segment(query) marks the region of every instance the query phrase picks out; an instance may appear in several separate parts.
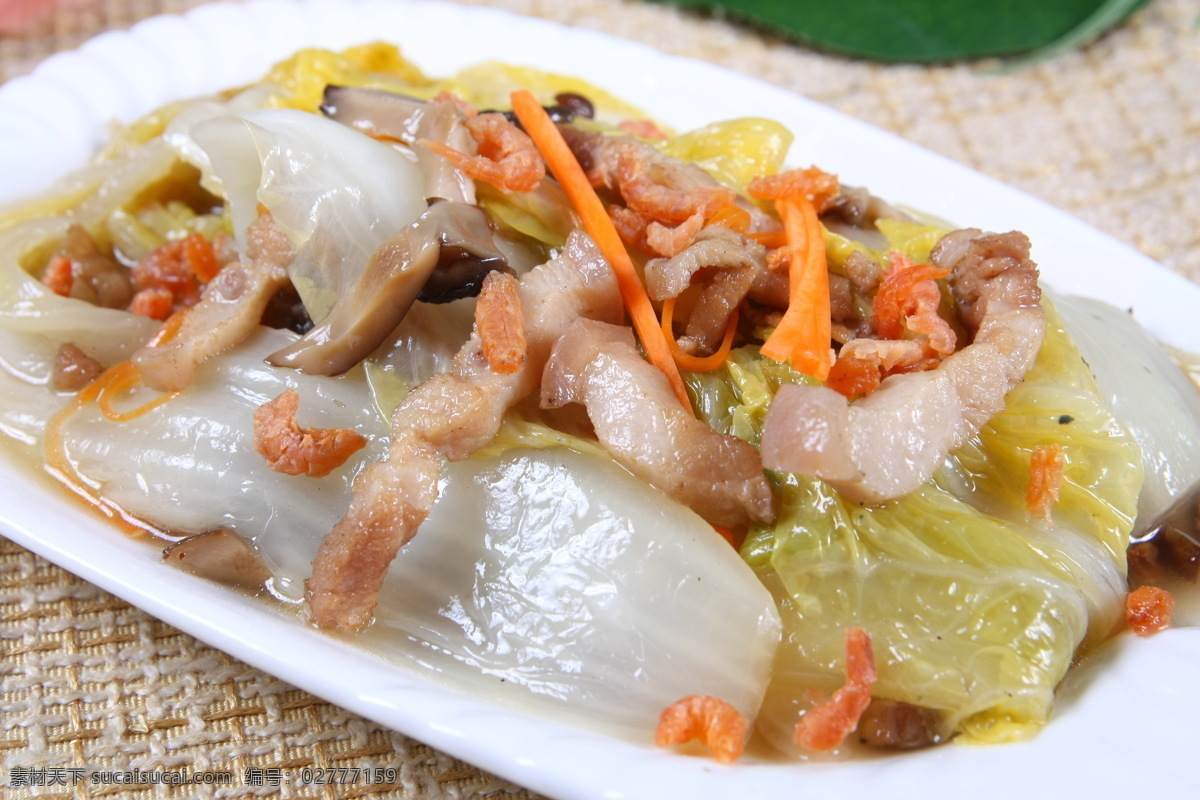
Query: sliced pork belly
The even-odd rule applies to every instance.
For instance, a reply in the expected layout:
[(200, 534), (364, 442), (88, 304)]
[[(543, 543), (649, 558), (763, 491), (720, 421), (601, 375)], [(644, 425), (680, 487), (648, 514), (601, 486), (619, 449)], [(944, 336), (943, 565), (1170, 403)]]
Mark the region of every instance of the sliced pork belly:
[(411, 540), (435, 503), (444, 459), (463, 460), (495, 438), (505, 412), (536, 389), (553, 344), (578, 317), (620, 321), (624, 310), (615, 276), (588, 236), (577, 232), (570, 236), (561, 255), (521, 277), (518, 294), (526, 341), (525, 360), (517, 372), (503, 373), (491, 371), (478, 333), (489, 326), (476, 324), (477, 331), (456, 355), (451, 371), (437, 374), (411, 391), (392, 414), (389, 458), (371, 465), (354, 480), (352, 502), (345, 516), (324, 539), (315, 558), (305, 594), (314, 620), (319, 626), (358, 630), (369, 624), (388, 567), (401, 547)]
[(578, 320), (556, 344), (543, 374), (541, 403), (544, 408), (556, 408), (575, 401), (584, 404), (600, 442), (625, 467), (693, 510), (712, 524), (730, 528), (774, 520), (774, 500), (756, 448), (734, 437), (720, 434), (682, 408), (663, 373), (643, 359), (628, 328), (587, 320)]
[(974, 229), (948, 234), (933, 252), (934, 264), (952, 270), (949, 280), (962, 322), (973, 335), (973, 341), (930, 371), (890, 376), (873, 393), (852, 403), (826, 386), (785, 385), (775, 397), (763, 428), (762, 455), (766, 467), (824, 478), (849, 498), (866, 503), (879, 503), (905, 496), (930, 478), (949, 453), (975, 435), (1004, 405), (1005, 395), (1017, 385), (1034, 362), (1044, 334), (1045, 320), (1036, 266), (1029, 258), (1029, 241), (1022, 233), (984, 234)]
[(713, 225), (701, 230), (691, 245), (673, 257), (648, 261), (646, 268), (646, 283), (651, 297), (658, 301), (677, 296), (687, 289), (697, 274), (706, 271), (711, 273), (687, 321), (681, 346), (696, 352), (710, 353), (719, 345), (730, 316), (761, 276), (767, 272), (765, 248), (760, 244), (723, 226)]

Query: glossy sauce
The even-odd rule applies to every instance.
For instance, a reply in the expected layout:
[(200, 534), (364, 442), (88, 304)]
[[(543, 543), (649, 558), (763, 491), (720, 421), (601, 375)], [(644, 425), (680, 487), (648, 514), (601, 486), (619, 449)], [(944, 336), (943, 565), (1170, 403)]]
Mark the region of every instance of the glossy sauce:
[(1171, 626), (1200, 627), (1200, 590), (1196, 581), (1200, 576), (1200, 485), (1178, 500), (1162, 519), (1130, 546), (1128, 553), (1130, 589), (1149, 584), (1165, 589), (1173, 595), (1176, 602)]

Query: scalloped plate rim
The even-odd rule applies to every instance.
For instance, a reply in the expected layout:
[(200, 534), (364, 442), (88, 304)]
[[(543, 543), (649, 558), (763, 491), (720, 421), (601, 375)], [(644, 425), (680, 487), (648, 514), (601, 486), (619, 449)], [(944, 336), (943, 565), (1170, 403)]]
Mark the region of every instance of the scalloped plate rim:
[[(1059, 769), (1040, 768), (1041, 789), (1078, 791), (1090, 787), (1110, 794), (1126, 779), (1128, 788), (1178, 790), (1182, 776), (1165, 772), (1122, 779), (1115, 765), (1137, 766), (1137, 746), (1101, 747), (1110, 764), (1104, 775), (1084, 768), (1096, 754), (1076, 739), (1085, 734), (1102, 744), (1110, 732), (1154, 724), (1183, 743), (1188, 726), (1174, 714), (1200, 715), (1200, 689), (1187, 683), (1183, 667), (1200, 659), (1200, 631), (1176, 630), (1143, 642), (1123, 637), (1103, 655), (1108, 668), (1074, 679), (1092, 685), (1088, 693), (1064, 703), (1046, 730), (1034, 742), (994, 748), (948, 747), (851, 763), (749, 763), (728, 767), (570, 728), (465, 697), (425, 677), (395, 669), (341, 641), (319, 634), (234, 594), (160, 567), (150, 548), (113, 535), (113, 530), (7, 459), (0, 466), (0, 524), (12, 539), (177, 627), (306, 690), (550, 796), (582, 800), (695, 795), (734, 790), (739, 796), (790, 797), (797, 788), (838, 794), (907, 779), (921, 780), (927, 795), (1000, 798), (1028, 785), (1028, 772), (1053, 755)], [(1032, 231), (1047, 231), (1056, 241), (1043, 247), (1050, 284), (1134, 307), (1159, 338), (1174, 342), (1194, 333), (1177, 313), (1196, 304), (1200, 289), (1130, 249), (1056, 209), (934, 154), (804, 99), (712, 65), (656, 52), (646, 46), (491, 9), (379, 0), (254, 0), (246, 3), (202, 5), (184, 15), (146, 19), (127, 32), (108, 32), (72, 52), (55, 55), (31, 74), (0, 87), (0, 121), (14, 102), (60, 71), (86, 82), (90, 60), (152, 37), (202, 35), (221, 20), (264, 25), (285, 17), (311, 22), (352, 9), (367, 21), (331, 23), (329, 37), (369, 29), (369, 23), (405, 14), (429, 24), (486, 22), (514, 35), (514, 45), (534, 58), (512, 59), (585, 75), (681, 127), (774, 105), (783, 121), (806, 120), (793, 151), (861, 180), (881, 194), (940, 215), (995, 227), (1019, 222)], [(60, 166), (81, 166), (78, 153), (96, 147), (95, 135), (35, 161), (43, 185)], [(585, 68), (565, 69), (561, 61), (589, 48), (618, 55), (627, 62), (598, 74)], [(733, 91), (702, 114), (675, 101), (695, 95), (697, 82)], [(1099, 286), (1093, 274), (1057, 260), (1072, 252), (1083, 261), (1101, 255), (1118, 266), (1100, 270), (1115, 282)], [(1122, 702), (1133, 678), (1151, 668), (1161, 676), (1165, 666), (1169, 679), (1153, 687), (1135, 683), (1137, 702)], [(13, 131), (0, 123), (1, 168), (13, 169)], [(901, 169), (880, 169), (888, 154), (907, 158)], [(846, 144), (868, 144), (879, 152), (855, 152)], [(394, 37), (409, 54), (418, 47), (401, 36)], [(353, 680), (329, 680), (327, 668)], [(30, 508), (30, 497), (47, 503), (47, 508)], [(128, 576), (129, 558), (139, 566)], [(977, 770), (990, 776), (980, 784)]]

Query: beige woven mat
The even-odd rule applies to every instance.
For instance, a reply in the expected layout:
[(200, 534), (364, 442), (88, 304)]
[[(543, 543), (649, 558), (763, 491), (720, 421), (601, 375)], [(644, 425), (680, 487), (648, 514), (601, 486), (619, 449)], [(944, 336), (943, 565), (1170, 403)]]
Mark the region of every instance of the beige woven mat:
[[(615, 0), (498, 0), (491, 5), (640, 40), (669, 52), (705, 59), (786, 87), (926, 146), (1060, 206), (1196, 281), (1200, 277), (1200, 106), (1192, 98), (1200, 80), (1200, 9), (1194, 0), (1155, 0), (1124, 26), (1087, 48), (1014, 73), (989, 72), (966, 66), (919, 67), (871, 65), (820, 55), (724, 23), (658, 6)], [(314, 698), (184, 635), (7, 541), (0, 540), (0, 783), (15, 769), (45, 768), (42, 781), (65, 777), (67, 785), (11, 790), (15, 795), (148, 798), (206, 796), (205, 791), (72, 785), (58, 768), (228, 770), (235, 774), (234, 786), (210, 793), (223, 796), (463, 798), (533, 796), (437, 751)], [(24, 36), (0, 38), (0, 81), (28, 72), (48, 54), (75, 46), (101, 30), (126, 27), (150, 14), (180, 12), (199, 4), (196, 0), (80, 0)], [(301, 790), (290, 784), (253, 786), (244, 781), (248, 769), (365, 766), (395, 769), (396, 785), (357, 784)]]

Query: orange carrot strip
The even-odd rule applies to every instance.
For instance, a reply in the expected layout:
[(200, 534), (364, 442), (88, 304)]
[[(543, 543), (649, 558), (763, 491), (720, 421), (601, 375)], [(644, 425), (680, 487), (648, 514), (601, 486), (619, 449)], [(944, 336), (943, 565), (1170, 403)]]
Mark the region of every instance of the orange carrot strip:
[[(111, 407), (114, 396), (136, 386), (140, 381), (140, 374), (132, 361), (127, 360), (111, 366), (94, 381), (78, 393), (72, 403), (60, 411), (61, 419), (57, 415), (47, 427), (47, 438), (60, 436), (60, 426), (72, 415), (94, 400), (106, 418), (115, 422), (126, 422), (141, 416), (176, 397), (180, 391), (167, 393), (127, 412), (120, 412)], [(178, 333), (186, 316), (186, 309), (175, 313), (162, 324), (148, 342), (148, 346), (157, 346), (171, 341)], [(47, 454), (53, 448), (47, 443)]]
[[(94, 398), (106, 418), (115, 422), (125, 422), (133, 420), (179, 396), (180, 391), (169, 392), (149, 401), (141, 406), (126, 412), (118, 412), (112, 406), (113, 396), (134, 387), (141, 379), (136, 366), (130, 361), (124, 361), (113, 366), (101, 377), (105, 381), (95, 389)], [(164, 322), (148, 342), (148, 346), (156, 346), (168, 343), (178, 334), (186, 317), (187, 310), (183, 309), (175, 313)], [(92, 390), (91, 386), (84, 391)]]
[(1027, 487), (1026, 502), (1029, 511), (1036, 515), (1048, 517), (1052, 507), (1057, 500), (1062, 481), (1065, 452), (1060, 444), (1037, 446), (1031, 455), (1029, 483)]
[(673, 314), (676, 298), (669, 298), (663, 302), (661, 329), (675, 363), (679, 368), (695, 372), (707, 372), (715, 370), (724, 364), (728, 357), (738, 322), (738, 310), (735, 308), (728, 321), (722, 343), (714, 353), (705, 357), (694, 356), (680, 349), (674, 335), (673, 326)]
[[(81, 477), (67, 456), (63, 436), (63, 427), (71, 417), (93, 401), (100, 402), (107, 394), (110, 398), (105, 401), (112, 413), (123, 418), (114, 421), (125, 421), (141, 415), (174, 397), (178, 392), (167, 394), (132, 412), (117, 412), (111, 409), (111, 394), (116, 383), (130, 380), (132, 361), (123, 361), (109, 368), (79, 392), (47, 421), (43, 444), (45, 467), (48, 474), (61, 483), (90, 507), (118, 525), (128, 535), (139, 536), (149, 533), (161, 537), (163, 531), (132, 514), (113, 501), (100, 495), (95, 487)], [(186, 316), (186, 309), (175, 313), (162, 324), (147, 344), (154, 345), (167, 343), (177, 335)], [(112, 415), (106, 411), (105, 415), (112, 419)], [(136, 369), (132, 369), (132, 375), (136, 375)]]
[(184, 261), (201, 282), (211, 281), (221, 269), (212, 243), (198, 232), (191, 232), (183, 240), (183, 247)]
[(175, 338), (183, 324), (187, 311), (184, 309), (175, 313), (165, 321), (147, 343), (148, 346), (156, 346), (168, 343)]
[(1126, 596), (1126, 619), (1132, 630), (1140, 636), (1147, 636), (1169, 627), (1174, 606), (1174, 599), (1170, 593), (1160, 588), (1147, 585), (1138, 588)]
[(130, 535), (139, 536), (147, 532), (154, 534), (160, 533), (158, 529), (131, 514), (112, 501), (99, 495), (95, 487), (82, 479), (67, 456), (63, 436), (63, 428), (67, 420), (98, 397), (117, 373), (117, 365), (110, 368), (81, 390), (62, 408), (49, 419), (46, 425), (43, 446), (46, 472), (61, 483), (90, 507), (121, 527), (124, 532)]
[(804, 197), (786, 197), (775, 201), (783, 222), (791, 255), (789, 274), (789, 305), (782, 320), (761, 348), (763, 355), (782, 362), (790, 359), (794, 368), (821, 380), (827, 379), (831, 364), (830, 358), (831, 326), (829, 286), (823, 236), (814, 205)]
[(581, 218), (585, 228), (616, 273), (621, 292), (635, 329), (651, 363), (664, 372), (680, 402), (691, 412), (692, 407), (683, 382), (662, 332), (655, 312), (642, 282), (605, 208), (558, 129), (533, 94), (526, 90), (519, 90), (510, 95), (513, 109), (526, 132), (532, 139)]
[(749, 212), (735, 204), (722, 207), (707, 220), (707, 225), (717, 225), (722, 226), (741, 234), (747, 234), (751, 225), (751, 218)]
[(125, 412), (117, 411), (112, 405), (114, 397), (141, 384), (141, 377), (136, 366), (130, 361), (125, 361), (113, 366), (111, 379), (101, 389), (96, 400), (101, 411), (108, 420), (115, 422), (127, 422), (137, 418), (177, 397), (181, 391), (168, 392), (152, 399), (140, 406)]
[(746, 235), (761, 244), (765, 247), (772, 250), (786, 246), (787, 242), (785, 231), (763, 231), (765, 232), (751, 233)]

